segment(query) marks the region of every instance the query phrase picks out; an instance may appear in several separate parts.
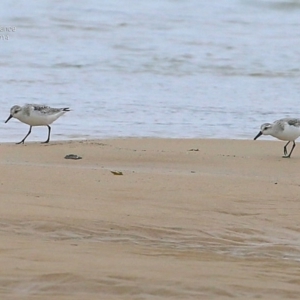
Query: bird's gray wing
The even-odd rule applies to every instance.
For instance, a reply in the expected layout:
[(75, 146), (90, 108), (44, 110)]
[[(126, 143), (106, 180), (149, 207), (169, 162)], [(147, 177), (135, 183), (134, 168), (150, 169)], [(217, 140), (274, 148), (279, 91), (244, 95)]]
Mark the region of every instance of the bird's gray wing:
[(300, 119), (294, 118), (287, 118), (286, 121), (289, 125), (297, 127), (300, 127)]
[(54, 114), (62, 110), (58, 108), (52, 108), (46, 105), (34, 104), (30, 104), (33, 108), (36, 111), (40, 112), (42, 114), (50, 114), (48, 115)]

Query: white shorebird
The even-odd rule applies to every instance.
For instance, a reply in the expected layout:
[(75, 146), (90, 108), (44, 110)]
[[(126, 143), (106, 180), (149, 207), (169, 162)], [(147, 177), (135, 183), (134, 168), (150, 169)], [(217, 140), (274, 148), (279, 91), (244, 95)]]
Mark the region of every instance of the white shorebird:
[[(262, 135), (270, 135), (284, 141), (288, 141), (286, 145), (284, 147), (284, 154), (283, 158), (290, 158), (293, 151), (296, 145), (295, 141), (300, 135), (300, 119), (294, 118), (282, 118), (284, 119), (277, 120), (273, 123), (271, 124), (269, 123), (265, 123), (261, 125), (261, 129), (254, 139), (255, 140)], [(293, 142), (293, 145), (289, 154), (287, 154), (287, 147), (290, 142)]]
[(32, 126), (48, 126), (48, 136), (47, 140), (42, 143), (48, 143), (50, 139), (51, 126), (50, 128), (49, 124), (51, 124), (66, 112), (70, 111), (69, 108), (52, 108), (48, 106), (36, 104), (27, 104), (21, 107), (17, 105), (13, 106), (10, 110), (10, 114), (5, 123), (7, 123), (11, 118), (15, 118), (24, 123), (30, 126), (28, 133), (26, 135), (18, 144), (24, 143), (24, 142), (31, 132)]

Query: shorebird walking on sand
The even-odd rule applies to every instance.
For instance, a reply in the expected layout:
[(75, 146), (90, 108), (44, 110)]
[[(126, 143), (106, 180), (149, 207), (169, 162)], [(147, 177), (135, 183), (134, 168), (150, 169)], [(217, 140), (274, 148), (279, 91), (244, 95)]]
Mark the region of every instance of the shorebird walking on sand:
[(17, 105), (13, 106), (10, 110), (10, 114), (5, 123), (7, 123), (11, 118), (15, 118), (24, 123), (30, 126), (28, 133), (26, 135), (18, 144), (24, 143), (24, 142), (31, 132), (32, 126), (48, 126), (48, 136), (47, 140), (42, 143), (48, 143), (50, 139), (51, 126), (50, 128), (49, 124), (51, 124), (66, 112), (70, 111), (69, 108), (52, 108), (48, 106), (36, 104), (27, 104), (21, 107)]
[[(262, 135), (270, 135), (284, 141), (288, 141), (286, 145), (284, 147), (284, 154), (283, 158), (290, 158), (293, 151), (296, 145), (295, 141), (300, 135), (300, 119), (294, 118), (282, 118), (284, 119), (276, 120), (273, 124), (267, 123), (265, 123), (261, 125), (261, 129), (254, 139), (255, 140)], [(289, 154), (287, 154), (287, 147), (290, 142), (293, 142), (293, 145)]]

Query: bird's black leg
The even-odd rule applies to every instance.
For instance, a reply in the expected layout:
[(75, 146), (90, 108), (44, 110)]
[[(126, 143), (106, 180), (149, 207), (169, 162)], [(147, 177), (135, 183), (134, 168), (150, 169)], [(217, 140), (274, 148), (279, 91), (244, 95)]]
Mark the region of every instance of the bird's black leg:
[(293, 145), (290, 152), (287, 156), (282, 156), (285, 158), (290, 158), (291, 155), (296, 145), (295, 141), (293, 141)]
[(49, 143), (50, 138), (51, 128), (49, 125), (47, 125), (48, 129), (48, 137), (46, 141), (44, 142), (41, 143)]
[(287, 147), (290, 142), (289, 140), (286, 145), (284, 147), (284, 154), (283, 158), (287, 158), (288, 157), (287, 154)]
[(20, 142), (19, 142), (15, 144), (19, 144), (23, 143), (24, 145), (24, 142), (31, 132), (32, 127), (31, 125), (27, 134)]

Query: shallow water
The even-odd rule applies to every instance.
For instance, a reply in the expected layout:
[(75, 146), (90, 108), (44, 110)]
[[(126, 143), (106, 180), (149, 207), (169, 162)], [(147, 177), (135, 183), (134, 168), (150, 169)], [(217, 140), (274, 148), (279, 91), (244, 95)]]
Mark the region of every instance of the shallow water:
[[(267, 0), (261, 1), (233, 0), (215, 1), (190, 1), (160, 0), (142, 2), (134, 0), (126, 1), (98, 1), (94, 0), (80, 1), (39, 1), (13, 2), (5, 0), (0, 3), (0, 15), (4, 26), (16, 27), (14, 32), (0, 31), (0, 39), (2, 54), (0, 79), (2, 92), (0, 119), (5, 120), (12, 104), (41, 103), (56, 107), (67, 106), (72, 107), (72, 112), (59, 119), (53, 127), (52, 140), (65, 139), (141, 136), (170, 137), (203, 137), (248, 139), (254, 137), (262, 123), (286, 116), (299, 117), (297, 107), (300, 88), (299, 83), (300, 1)], [(20, 141), (29, 128), (15, 120), (0, 126), (1, 141)], [(47, 133), (47, 128), (34, 128), (32, 135), (28, 140), (45, 140)]]

